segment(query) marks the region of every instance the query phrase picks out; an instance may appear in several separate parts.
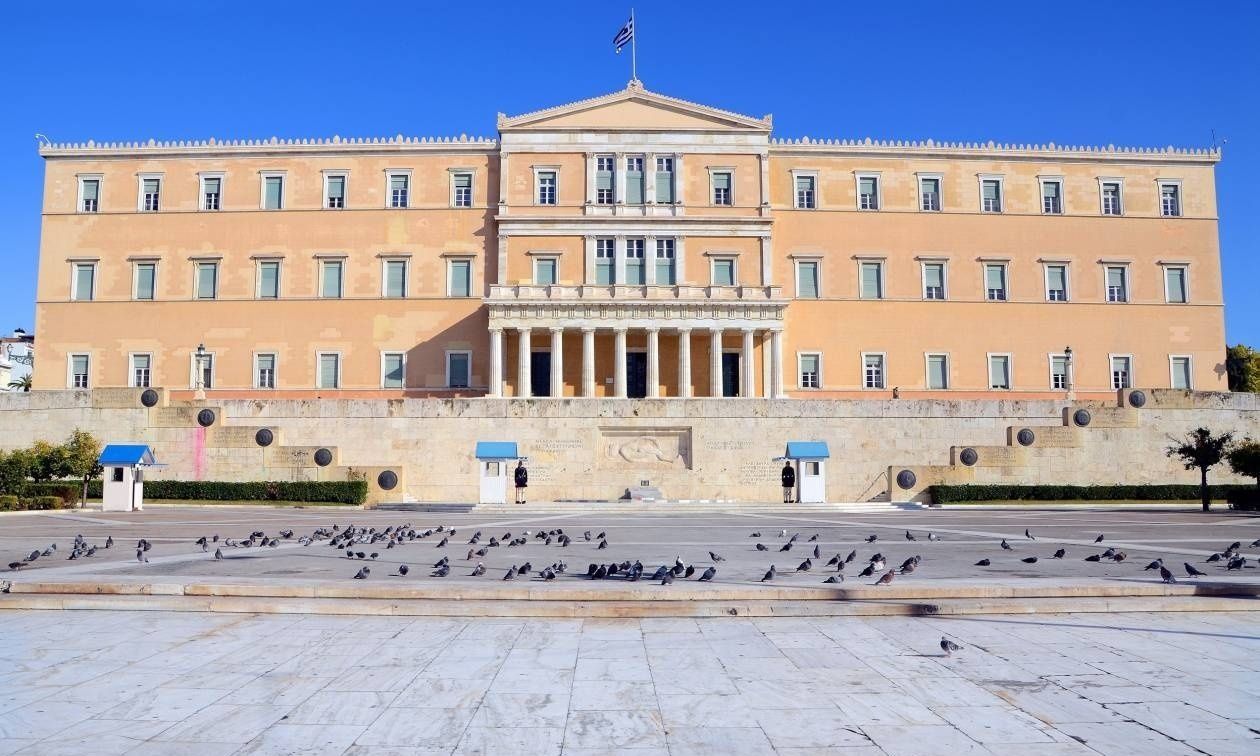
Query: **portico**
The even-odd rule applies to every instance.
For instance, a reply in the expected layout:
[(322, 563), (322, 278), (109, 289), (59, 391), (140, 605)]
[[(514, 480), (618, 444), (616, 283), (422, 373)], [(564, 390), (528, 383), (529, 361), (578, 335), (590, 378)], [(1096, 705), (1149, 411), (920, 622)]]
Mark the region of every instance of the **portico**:
[[(779, 397), (784, 395), (782, 345), (784, 303), (776, 287), (737, 287), (733, 289), (706, 287), (519, 286), (491, 286), (489, 327), (491, 356), (489, 390), (491, 396), (607, 397), (612, 398)], [(510, 390), (505, 376), (512, 370), (503, 360), (507, 340), (515, 340), (515, 377)], [(550, 378), (544, 385), (533, 373), (534, 366), (546, 361)], [(565, 362), (568, 350), (578, 351), (580, 362)], [(693, 371), (695, 353), (701, 361), (699, 370)]]

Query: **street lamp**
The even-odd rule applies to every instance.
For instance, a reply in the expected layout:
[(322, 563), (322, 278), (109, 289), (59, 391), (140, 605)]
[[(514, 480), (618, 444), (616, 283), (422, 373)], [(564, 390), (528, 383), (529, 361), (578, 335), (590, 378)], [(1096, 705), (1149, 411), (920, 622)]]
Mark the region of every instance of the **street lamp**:
[(1073, 389), (1072, 347), (1069, 345), (1064, 348), (1065, 364), (1065, 387), (1068, 399), (1072, 399)]
[(196, 369), (195, 378), (195, 400), (203, 400), (207, 397), (205, 396), (204, 377), (204, 360), (207, 354), (203, 343), (199, 343), (195, 352), (195, 365)]

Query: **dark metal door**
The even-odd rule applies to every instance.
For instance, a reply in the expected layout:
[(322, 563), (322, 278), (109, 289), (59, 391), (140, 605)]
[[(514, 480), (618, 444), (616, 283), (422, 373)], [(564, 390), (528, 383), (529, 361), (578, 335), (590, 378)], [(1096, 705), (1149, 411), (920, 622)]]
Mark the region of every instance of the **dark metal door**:
[(627, 397), (632, 398), (644, 398), (647, 394), (647, 354), (640, 352), (628, 352), (627, 357)]
[(722, 396), (727, 397), (735, 397), (739, 396), (740, 372), (740, 355), (736, 353), (722, 353)]
[(551, 354), (547, 352), (531, 352), (531, 394), (535, 397), (547, 397), (552, 396), (551, 385)]

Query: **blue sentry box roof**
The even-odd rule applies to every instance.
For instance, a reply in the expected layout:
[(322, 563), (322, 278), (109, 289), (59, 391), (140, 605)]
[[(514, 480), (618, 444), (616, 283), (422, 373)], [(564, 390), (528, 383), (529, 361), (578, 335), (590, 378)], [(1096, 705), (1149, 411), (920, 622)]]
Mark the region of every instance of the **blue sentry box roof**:
[(477, 459), (515, 459), (519, 458), (517, 443), (504, 441), (477, 441), (475, 449), (475, 455)]
[(116, 466), (141, 464), (148, 465), (156, 464), (154, 456), (150, 447), (142, 444), (111, 444), (104, 447), (98, 460), (101, 465), (105, 466), (112, 465)]
[(802, 460), (823, 459), (829, 459), (829, 449), (826, 442), (816, 441), (788, 441), (785, 456), (787, 458)]

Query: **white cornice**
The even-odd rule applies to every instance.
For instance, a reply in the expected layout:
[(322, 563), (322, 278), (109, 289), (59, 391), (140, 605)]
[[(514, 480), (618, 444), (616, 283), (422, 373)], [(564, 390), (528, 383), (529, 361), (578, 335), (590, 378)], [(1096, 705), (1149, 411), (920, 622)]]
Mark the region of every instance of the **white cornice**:
[[(542, 120), (579, 112), (618, 102), (632, 100), (653, 104), (674, 110), (724, 121), (728, 124), (727, 128), (737, 128), (768, 132), (772, 126), (772, 118), (769, 114), (760, 119), (653, 92), (642, 87), (641, 83), (633, 80), (626, 88), (607, 94), (510, 117), (503, 113), (497, 114), (497, 124), (500, 131), (525, 127)], [(713, 129), (722, 129), (716, 123)]]
[(341, 138), (293, 139), (205, 140), (149, 141), (143, 142), (107, 142), (57, 143), (39, 146), (39, 154), (44, 157), (162, 157), (166, 156), (211, 157), (226, 155), (245, 155), (256, 156), (378, 154), (496, 152), (498, 140), (464, 135), (457, 137), (406, 137), (399, 135), (391, 138)]
[(770, 139), (770, 155), (792, 155), (861, 157), (986, 158), (1024, 159), (1096, 162), (1177, 163), (1217, 163), (1221, 158), (1220, 148), (1180, 148), (1169, 146), (1163, 148), (1102, 146), (1062, 146), (1054, 144), (1027, 144), (951, 142), (893, 140), (815, 139), (805, 137), (798, 139)]

